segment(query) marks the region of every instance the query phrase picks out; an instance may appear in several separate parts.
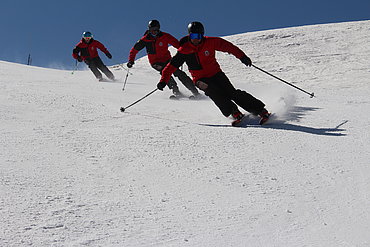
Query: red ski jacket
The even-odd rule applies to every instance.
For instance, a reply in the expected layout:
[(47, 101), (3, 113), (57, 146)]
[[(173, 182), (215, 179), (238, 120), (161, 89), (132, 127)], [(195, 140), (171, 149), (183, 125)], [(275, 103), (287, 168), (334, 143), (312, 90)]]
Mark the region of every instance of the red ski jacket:
[(175, 72), (185, 61), (191, 74), (195, 84), (199, 79), (211, 77), (222, 70), (219, 65), (215, 57), (216, 51), (220, 51), (229, 53), (240, 59), (247, 55), (236, 46), (229, 42), (221, 38), (217, 37), (209, 37), (205, 36), (201, 43), (196, 46), (191, 43), (188, 36), (186, 36), (180, 40), (180, 47), (175, 55), (167, 65), (162, 72), (161, 82), (168, 82), (173, 72)]
[(168, 61), (171, 59), (171, 55), (168, 49), (168, 46), (171, 45), (176, 48), (179, 48), (179, 41), (171, 35), (165, 32), (161, 32), (155, 37), (150, 35), (147, 30), (143, 37), (138, 41), (136, 43), (132, 48), (130, 52), (128, 60), (130, 61), (134, 61), (137, 53), (145, 47), (148, 55), (149, 63), (152, 65), (156, 63), (163, 63)]
[(89, 43), (88, 43), (83, 39), (81, 39), (81, 40), (76, 46), (73, 50), (72, 56), (76, 59), (77, 59), (79, 55), (84, 60), (94, 58), (99, 56), (98, 53), (97, 49), (99, 49), (104, 53), (106, 54), (109, 53), (109, 52), (105, 46), (97, 40), (91, 39)]

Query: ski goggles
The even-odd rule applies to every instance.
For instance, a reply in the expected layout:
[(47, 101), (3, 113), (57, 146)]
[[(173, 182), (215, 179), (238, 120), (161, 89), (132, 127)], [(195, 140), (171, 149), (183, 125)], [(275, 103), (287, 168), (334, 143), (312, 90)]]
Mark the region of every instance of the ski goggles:
[(203, 38), (203, 34), (201, 33), (190, 33), (189, 35), (190, 39), (199, 39), (199, 40)]
[(158, 27), (151, 27), (150, 26), (149, 31), (158, 31), (161, 29)]
[(83, 38), (91, 38), (94, 36), (89, 32), (84, 32), (83, 34)]

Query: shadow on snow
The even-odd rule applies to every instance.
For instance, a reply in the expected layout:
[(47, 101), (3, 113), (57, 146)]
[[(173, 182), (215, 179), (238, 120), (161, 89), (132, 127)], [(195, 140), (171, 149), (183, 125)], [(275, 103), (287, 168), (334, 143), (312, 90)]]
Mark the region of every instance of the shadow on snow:
[(197, 124), (202, 126), (217, 127), (222, 127), (243, 128), (259, 128), (278, 129), (290, 131), (304, 132), (306, 133), (319, 135), (336, 136), (345, 136), (346, 134), (340, 132), (346, 131), (344, 130), (346, 129), (332, 128), (318, 128), (303, 126), (285, 123), (283, 121), (279, 123), (277, 122), (270, 123), (263, 125), (245, 125), (238, 127), (234, 127), (230, 125), (226, 125), (206, 124)]
[[(347, 134), (341, 133), (346, 130), (339, 128), (348, 122), (348, 120), (345, 120), (334, 128), (317, 128), (287, 123), (287, 121), (298, 121), (303, 118), (306, 112), (311, 111), (315, 111), (320, 108), (306, 107), (300, 107), (296, 106), (284, 116), (284, 120), (277, 118), (279, 117), (272, 118), (269, 122), (264, 125), (259, 125), (257, 121), (243, 123), (239, 128), (261, 128), (276, 129), (301, 132), (318, 135), (337, 136), (344, 136)], [(234, 127), (230, 125), (205, 124), (204, 124), (198, 124), (202, 126), (219, 127)]]
[(218, 127), (245, 128), (260, 128), (275, 129), (300, 132), (318, 135), (335, 136), (346, 136), (345, 132), (344, 134), (345, 129), (339, 128), (348, 122), (348, 120), (343, 121), (333, 128), (318, 128), (299, 125), (295, 124), (287, 123), (287, 121), (298, 121), (303, 118), (305, 112), (310, 111), (314, 111), (320, 108), (302, 107), (294, 107), (286, 116), (285, 114), (284, 120), (278, 119), (278, 117), (274, 117), (267, 123), (263, 125), (259, 125), (257, 121), (247, 122), (238, 127), (234, 127), (228, 124), (217, 124), (195, 123), (181, 120), (177, 119), (178, 120), (145, 114), (124, 112), (127, 114), (134, 115), (139, 115), (145, 117), (153, 118), (170, 121), (179, 122), (187, 124), (193, 124), (201, 126), (212, 127)]

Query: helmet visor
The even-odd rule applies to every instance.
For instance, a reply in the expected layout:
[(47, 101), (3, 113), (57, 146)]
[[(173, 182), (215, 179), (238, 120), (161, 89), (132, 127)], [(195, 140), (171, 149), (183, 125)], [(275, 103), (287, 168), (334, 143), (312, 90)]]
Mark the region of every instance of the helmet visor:
[(88, 37), (92, 38), (93, 36), (91, 32), (84, 32), (83, 35), (84, 38)]
[(149, 31), (158, 31), (161, 29), (157, 26), (153, 26), (155, 27), (151, 27), (150, 26)]
[(190, 39), (202, 39), (203, 38), (203, 34), (199, 33), (190, 33), (189, 35)]

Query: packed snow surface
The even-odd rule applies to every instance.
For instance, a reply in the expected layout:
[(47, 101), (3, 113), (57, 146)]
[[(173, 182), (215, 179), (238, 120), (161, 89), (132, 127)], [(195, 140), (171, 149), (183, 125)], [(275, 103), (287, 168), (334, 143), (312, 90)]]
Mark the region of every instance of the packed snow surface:
[[(221, 53), (217, 55), (222, 68), (236, 87), (245, 90), (265, 102), (267, 109), (277, 117), (265, 126), (230, 127), (231, 119), (225, 118), (210, 99), (169, 101), (170, 90), (158, 91), (121, 113), (119, 109), (128, 105), (155, 89), (161, 75), (149, 67), (146, 56), (138, 60), (130, 71), (124, 92), (122, 88), (127, 71), (118, 65), (111, 68), (118, 80), (114, 82), (98, 82), (89, 70), (72, 71), (54, 70), (4, 62), (0, 64), (0, 246), (221, 246), (357, 246), (361, 247), (370, 246), (370, 70), (370, 21), (363, 21), (289, 28), (241, 34), (225, 37), (246, 52), (255, 65), (309, 92), (316, 93), (314, 98), (254, 68), (248, 68), (232, 55)], [(180, 90), (187, 95), (191, 94), (179, 82)]]

